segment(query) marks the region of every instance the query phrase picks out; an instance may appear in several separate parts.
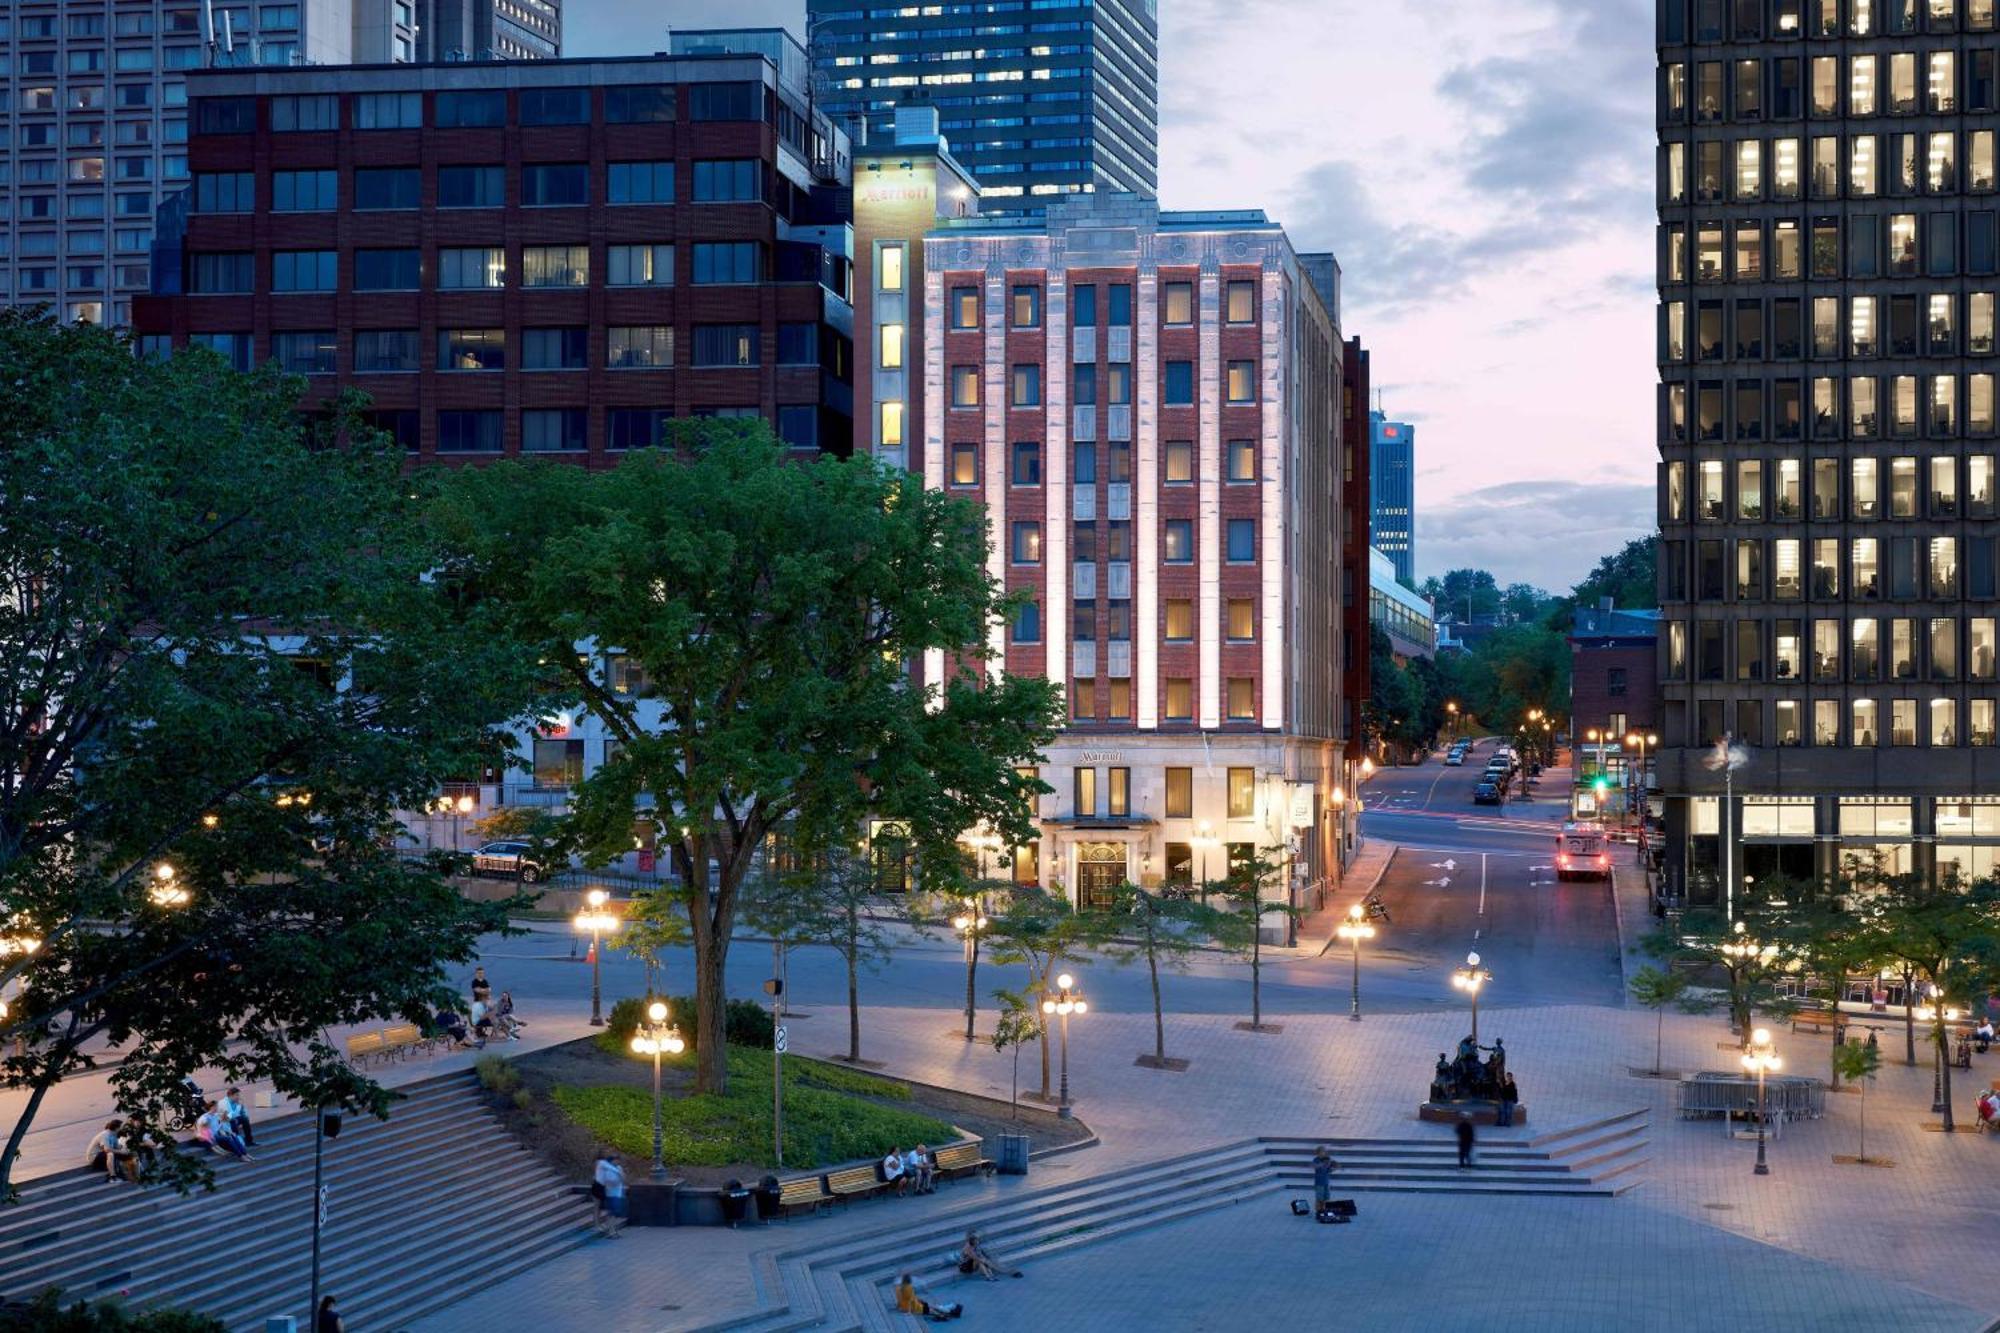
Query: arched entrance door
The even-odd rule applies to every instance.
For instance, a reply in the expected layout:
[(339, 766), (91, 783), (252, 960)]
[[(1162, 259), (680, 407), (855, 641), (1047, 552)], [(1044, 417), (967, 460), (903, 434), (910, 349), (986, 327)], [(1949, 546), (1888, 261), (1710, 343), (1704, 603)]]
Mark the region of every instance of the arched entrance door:
[(1078, 844), (1077, 903), (1079, 910), (1107, 910), (1113, 902), (1115, 888), (1127, 879), (1125, 844), (1116, 842), (1085, 842)]

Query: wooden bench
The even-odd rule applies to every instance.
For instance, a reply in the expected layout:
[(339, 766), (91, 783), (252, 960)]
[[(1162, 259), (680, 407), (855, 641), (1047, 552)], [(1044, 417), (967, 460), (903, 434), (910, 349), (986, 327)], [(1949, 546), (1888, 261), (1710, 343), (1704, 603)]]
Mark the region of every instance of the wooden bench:
[(882, 1179), (877, 1165), (873, 1163), (827, 1174), (823, 1179), (829, 1197), (848, 1202), (857, 1197), (863, 1197), (889, 1188), (889, 1183)]
[(425, 1038), (420, 1028), (414, 1024), (404, 1024), (387, 1028), (381, 1034), (385, 1055), (402, 1056), (417, 1048), (430, 1049), (433, 1040)]
[(357, 1034), (348, 1038), (345, 1044), (346, 1059), (351, 1066), (358, 1069), (370, 1058), (385, 1058), (387, 1046), (385, 1032), (377, 1032)]
[(779, 1211), (781, 1217), (789, 1218), (794, 1210), (807, 1209), (816, 1214), (836, 1198), (827, 1188), (826, 1179), (821, 1176), (806, 1176), (782, 1181), (779, 1190)]
[(983, 1155), (981, 1140), (974, 1140), (947, 1147), (935, 1153), (935, 1176), (939, 1179), (952, 1179), (958, 1176), (976, 1173), (991, 1174), (997, 1165)]
[(1792, 1030), (1796, 1035), (1802, 1028), (1814, 1031), (1836, 1030), (1850, 1021), (1850, 1016), (1823, 1009), (1801, 1009), (1792, 1016)]

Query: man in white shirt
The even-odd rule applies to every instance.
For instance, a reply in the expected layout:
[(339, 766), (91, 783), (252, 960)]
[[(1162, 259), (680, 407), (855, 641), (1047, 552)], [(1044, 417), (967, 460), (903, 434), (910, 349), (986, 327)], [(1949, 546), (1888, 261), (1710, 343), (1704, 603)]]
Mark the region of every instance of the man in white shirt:
[(107, 1122), (104, 1127), (90, 1142), (86, 1151), (86, 1169), (95, 1169), (102, 1165), (107, 1173), (107, 1181), (114, 1183), (119, 1180), (121, 1169), (129, 1171), (133, 1179), (137, 1180), (136, 1156), (124, 1147), (120, 1134), (122, 1121), (114, 1119)]
[(933, 1186), (931, 1158), (925, 1145), (919, 1144), (904, 1155), (904, 1166), (906, 1175), (914, 1182), (915, 1191), (920, 1194), (932, 1192)]
[(592, 1193), (597, 1202), (597, 1206), (594, 1222), (602, 1233), (609, 1237), (616, 1234), (616, 1222), (625, 1217), (625, 1175), (621, 1167), (606, 1154), (600, 1154), (594, 1167)]
[(893, 1187), (899, 1194), (905, 1187), (904, 1179), (905, 1171), (904, 1159), (901, 1152), (892, 1148), (881, 1162), (880, 1169), (884, 1182)]
[(222, 1112), (230, 1127), (243, 1142), (246, 1147), (254, 1148), (255, 1144), (246, 1107), (240, 1098), (240, 1087), (229, 1087), (222, 1101)]

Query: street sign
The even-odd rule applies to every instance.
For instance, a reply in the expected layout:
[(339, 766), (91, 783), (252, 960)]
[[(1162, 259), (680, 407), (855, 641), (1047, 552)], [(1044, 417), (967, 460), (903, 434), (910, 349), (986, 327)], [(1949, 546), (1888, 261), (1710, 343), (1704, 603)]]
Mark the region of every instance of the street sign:
[(774, 1049), (779, 1054), (785, 1054), (788, 1049), (788, 1029), (781, 1025), (775, 1028), (774, 1039)]
[(321, 1227), (325, 1227), (328, 1223), (330, 1214), (328, 1205), (330, 1186), (322, 1185), (319, 1191), (318, 1204), (318, 1222)]

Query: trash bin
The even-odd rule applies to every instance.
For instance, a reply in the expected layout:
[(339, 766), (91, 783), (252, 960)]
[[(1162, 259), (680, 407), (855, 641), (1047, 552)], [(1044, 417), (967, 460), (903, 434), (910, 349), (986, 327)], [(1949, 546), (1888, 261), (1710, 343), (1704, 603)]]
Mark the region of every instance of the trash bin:
[(766, 1222), (779, 1216), (781, 1207), (781, 1184), (777, 1176), (768, 1174), (759, 1181), (755, 1194), (757, 1214), (760, 1220)]
[(681, 1183), (678, 1179), (661, 1182), (644, 1181), (629, 1185), (627, 1192), (627, 1224), (636, 1227), (662, 1227), (679, 1225), (678, 1194)]
[(1029, 1158), (1029, 1138), (1024, 1135), (1000, 1135), (997, 1140), (996, 1165), (1000, 1173), (1012, 1175), (1027, 1175)]
[(752, 1191), (741, 1187), (740, 1182), (732, 1181), (720, 1193), (720, 1200), (725, 1224), (733, 1228), (745, 1220), (752, 1200)]

